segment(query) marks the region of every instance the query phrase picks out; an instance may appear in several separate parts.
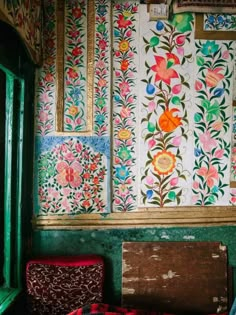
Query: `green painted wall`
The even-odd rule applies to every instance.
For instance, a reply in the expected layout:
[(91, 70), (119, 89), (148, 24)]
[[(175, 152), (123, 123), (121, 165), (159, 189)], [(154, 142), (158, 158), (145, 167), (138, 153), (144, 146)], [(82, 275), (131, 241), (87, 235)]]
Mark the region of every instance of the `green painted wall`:
[[(229, 264), (236, 268), (236, 226), (223, 226), (225, 227), (183, 228), (148, 228), (126, 229), (100, 230), (59, 231), (35, 231), (33, 235), (33, 257), (43, 255), (66, 255), (89, 254), (98, 254), (103, 256), (105, 260), (105, 294), (104, 301), (108, 303), (121, 304), (121, 278), (122, 242), (127, 241), (220, 241), (228, 247)], [(234, 287), (236, 284), (236, 275), (234, 275)], [(169, 258), (174, 260), (174, 257)]]

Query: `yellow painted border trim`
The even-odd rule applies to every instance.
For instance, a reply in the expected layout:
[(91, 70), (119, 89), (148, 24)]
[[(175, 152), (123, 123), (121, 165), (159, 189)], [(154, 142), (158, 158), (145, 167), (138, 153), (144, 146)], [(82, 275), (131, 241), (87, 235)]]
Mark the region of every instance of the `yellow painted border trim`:
[(199, 14), (195, 14), (195, 39), (206, 39), (215, 40), (236, 40), (236, 31), (206, 31), (203, 29), (204, 21), (204, 16), (205, 15), (197, 13)]
[(133, 212), (112, 213), (103, 215), (99, 214), (94, 214), (68, 215), (42, 216), (34, 217), (32, 221), (34, 229), (51, 230), (61, 230), (96, 229), (136, 228), (145, 227), (181, 226), (204, 226), (227, 225), (236, 225), (236, 206), (198, 207), (193, 207), (163, 208), (162, 209), (158, 208), (153, 209), (149, 208), (145, 208), (143, 211)]
[(64, 31), (65, 27), (64, 23), (65, 17), (65, 4), (64, 0), (57, 0), (56, 17), (57, 15), (57, 46), (56, 69), (56, 131), (56, 135), (81, 136), (87, 136), (92, 135), (93, 129), (93, 108), (94, 66), (94, 59), (95, 17), (95, 0), (91, 0), (87, 1), (87, 38), (90, 40), (87, 40), (87, 123), (85, 131), (74, 132), (70, 132), (64, 131), (64, 48)]

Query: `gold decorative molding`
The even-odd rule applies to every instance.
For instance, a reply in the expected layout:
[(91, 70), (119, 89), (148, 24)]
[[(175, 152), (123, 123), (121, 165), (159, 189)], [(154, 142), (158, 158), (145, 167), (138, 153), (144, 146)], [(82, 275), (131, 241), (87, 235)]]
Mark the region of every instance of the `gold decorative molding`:
[(204, 30), (203, 25), (204, 27), (204, 14), (197, 13), (196, 15), (195, 13), (195, 39), (201, 39), (220, 40), (236, 40), (236, 31), (208, 31)]
[(34, 229), (41, 230), (69, 230), (92, 229), (140, 228), (157, 227), (203, 226), (213, 226), (236, 225), (236, 206), (230, 206), (204, 207), (198, 207), (161, 208), (146, 208), (141, 212), (128, 212), (104, 214), (105, 215), (97, 214), (65, 215), (43, 216), (34, 217), (32, 221)]
[(94, 59), (95, 17), (95, 0), (91, 0), (87, 1), (87, 38), (91, 40), (87, 40), (87, 117), (86, 130), (82, 131), (70, 132), (64, 131), (64, 64), (64, 52), (65, 48), (64, 44), (65, 40), (64, 36), (65, 32), (65, 0), (57, 0), (57, 7), (56, 11), (57, 21), (57, 46), (56, 69), (56, 135), (80, 136), (87, 135), (87, 136), (92, 135), (93, 129), (93, 96), (94, 74)]

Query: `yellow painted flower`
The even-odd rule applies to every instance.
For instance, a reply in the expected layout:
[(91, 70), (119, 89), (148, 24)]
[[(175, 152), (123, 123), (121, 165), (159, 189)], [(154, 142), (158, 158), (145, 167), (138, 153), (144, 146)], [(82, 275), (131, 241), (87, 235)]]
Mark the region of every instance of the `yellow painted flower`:
[(128, 140), (131, 136), (131, 131), (130, 131), (126, 129), (121, 129), (118, 133), (118, 138), (121, 140)]
[(160, 175), (166, 175), (170, 173), (174, 170), (176, 160), (175, 155), (168, 151), (164, 150), (155, 155), (152, 162), (155, 171)]
[(130, 11), (126, 10), (124, 11), (123, 12), (123, 16), (127, 18), (131, 16), (132, 14)]
[(119, 49), (121, 52), (125, 52), (128, 51), (129, 47), (129, 42), (126, 40), (122, 40), (119, 44)]
[(70, 115), (75, 116), (79, 111), (77, 106), (73, 105), (69, 107), (69, 111), (68, 109)]

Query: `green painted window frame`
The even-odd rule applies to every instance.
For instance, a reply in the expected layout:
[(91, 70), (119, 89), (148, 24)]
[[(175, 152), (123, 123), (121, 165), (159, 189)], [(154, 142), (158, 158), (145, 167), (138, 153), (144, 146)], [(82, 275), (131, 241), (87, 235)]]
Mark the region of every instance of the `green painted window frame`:
[[(22, 190), (23, 168), (24, 120), (24, 106), (25, 84), (24, 79), (18, 77), (12, 72), (0, 64), (0, 70), (4, 72), (6, 77), (5, 124), (5, 159), (4, 182), (4, 206), (3, 210), (4, 222), (4, 245), (3, 274), (4, 283), (0, 288), (0, 314), (3, 314), (21, 292), (22, 288), (22, 207)], [(19, 91), (16, 96), (15, 86), (16, 82), (19, 86)]]

